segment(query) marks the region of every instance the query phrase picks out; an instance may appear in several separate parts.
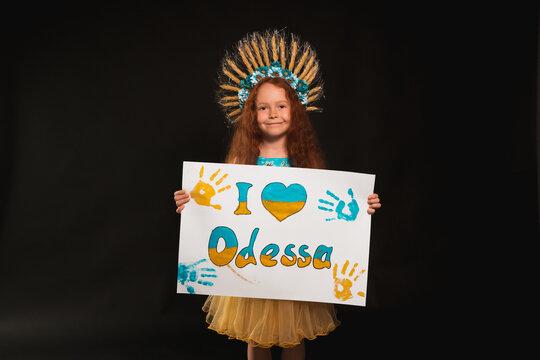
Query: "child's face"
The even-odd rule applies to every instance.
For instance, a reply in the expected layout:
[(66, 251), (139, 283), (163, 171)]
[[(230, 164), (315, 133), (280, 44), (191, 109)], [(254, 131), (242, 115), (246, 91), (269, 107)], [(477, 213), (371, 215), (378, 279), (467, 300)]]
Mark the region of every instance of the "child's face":
[(256, 108), (257, 120), (259, 128), (262, 132), (265, 140), (275, 140), (284, 136), (285, 136), (290, 126), (290, 103), (286, 96), (285, 90), (270, 83), (264, 83), (258, 90), (256, 101)]

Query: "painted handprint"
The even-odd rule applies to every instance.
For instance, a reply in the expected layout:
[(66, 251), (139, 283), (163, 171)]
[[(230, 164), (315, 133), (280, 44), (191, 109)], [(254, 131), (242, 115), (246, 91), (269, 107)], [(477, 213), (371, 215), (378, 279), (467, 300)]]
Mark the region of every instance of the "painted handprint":
[[(358, 274), (353, 278), (355, 274), (358, 263), (355, 263), (348, 275), (345, 275), (349, 264), (348, 259), (343, 266), (340, 274), (345, 276), (344, 277), (338, 278), (338, 264), (335, 264), (333, 269), (334, 287), (334, 294), (337, 299), (344, 301), (351, 299), (353, 296), (351, 289), (357, 280), (359, 276), (365, 273), (365, 269), (360, 270)], [(362, 297), (365, 297), (365, 293), (361, 291), (356, 294)]]
[[(204, 206), (209, 206), (216, 209), (220, 210), (222, 209), (221, 205), (215, 204), (211, 204), (212, 197), (213, 197), (218, 193), (222, 192), (230, 188), (232, 186), (228, 185), (221, 188), (216, 192), (214, 186), (209, 183), (202, 181), (202, 178), (204, 174), (204, 166), (202, 166), (200, 170), (200, 180), (191, 191), (190, 194), (191, 198), (193, 198), (197, 204)], [(224, 179), (229, 175), (225, 173), (222, 177), (215, 182), (215, 187), (221, 184)], [(220, 168), (214, 173), (209, 178), (210, 182), (214, 180), (220, 171)]]
[(215, 284), (209, 281), (203, 280), (200, 278), (216, 278), (215, 269), (207, 267), (199, 267), (199, 263), (200, 264), (206, 261), (206, 259), (202, 259), (198, 261), (190, 264), (188, 263), (179, 263), (178, 268), (178, 282), (182, 285), (186, 286), (186, 290), (191, 294), (195, 294), (195, 290), (191, 284), (197, 283), (206, 286), (212, 286)]
[[(323, 199), (319, 199), (319, 204), (324, 204), (325, 206), (320, 205), (317, 207), (321, 210), (331, 212), (335, 212), (335, 217), (327, 218), (326, 221), (330, 221), (334, 220), (339, 219), (347, 221), (353, 221), (357, 218), (359, 211), (359, 207), (357, 202), (354, 198), (353, 190), (349, 187), (348, 193), (351, 197), (351, 201), (347, 204), (337, 196), (329, 190), (326, 191), (326, 194), (332, 198), (328, 200)], [(348, 214), (343, 212), (345, 208), (346, 204), (348, 209)], [(337, 205), (336, 205), (334, 201), (337, 201)]]

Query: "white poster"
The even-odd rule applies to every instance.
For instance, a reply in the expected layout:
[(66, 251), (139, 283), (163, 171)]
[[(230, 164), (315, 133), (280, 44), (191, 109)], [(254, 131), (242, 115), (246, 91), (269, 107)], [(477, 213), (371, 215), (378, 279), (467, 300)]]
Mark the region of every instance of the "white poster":
[(367, 213), (367, 197), (373, 193), (375, 175), (338, 171), (283, 167), (191, 162), (183, 162), (182, 188), (192, 195), (181, 215), (177, 293), (183, 293), (311, 301), (366, 306), (371, 215)]

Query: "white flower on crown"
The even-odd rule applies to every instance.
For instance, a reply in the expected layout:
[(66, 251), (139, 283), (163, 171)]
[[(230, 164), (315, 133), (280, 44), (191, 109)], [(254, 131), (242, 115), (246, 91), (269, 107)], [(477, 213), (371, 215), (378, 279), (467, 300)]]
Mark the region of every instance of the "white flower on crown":
[(246, 89), (240, 89), (238, 92), (239, 103), (243, 105), (246, 102), (249, 95), (249, 91)]
[(251, 85), (251, 87), (255, 86), (256, 84), (266, 76), (265, 74), (257, 70), (256, 70), (248, 76), (249, 80), (249, 82)]
[(293, 73), (292, 72), (289, 76), (285, 76), (285, 78), (291, 87), (296, 90), (299, 80), (297, 76)]
[(279, 77), (283, 78), (282, 68), (280, 64), (275, 62), (268, 68), (268, 76), (271, 77), (275, 78)]
[(308, 98), (307, 94), (298, 94), (298, 96), (300, 100), (303, 105), (307, 105), (308, 103)]

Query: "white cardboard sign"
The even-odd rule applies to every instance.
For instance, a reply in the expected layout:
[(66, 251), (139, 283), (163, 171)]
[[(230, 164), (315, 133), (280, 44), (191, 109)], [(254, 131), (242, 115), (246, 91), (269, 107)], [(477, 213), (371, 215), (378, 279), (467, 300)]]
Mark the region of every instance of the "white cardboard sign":
[(177, 293), (184, 293), (311, 301), (365, 306), (367, 291), (367, 277), (371, 218), (368, 214), (367, 196), (373, 193), (375, 175), (338, 171), (299, 168), (213, 163), (183, 162), (182, 188), (191, 193), (191, 199), (181, 214)]

